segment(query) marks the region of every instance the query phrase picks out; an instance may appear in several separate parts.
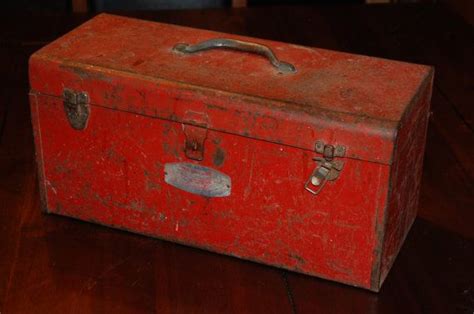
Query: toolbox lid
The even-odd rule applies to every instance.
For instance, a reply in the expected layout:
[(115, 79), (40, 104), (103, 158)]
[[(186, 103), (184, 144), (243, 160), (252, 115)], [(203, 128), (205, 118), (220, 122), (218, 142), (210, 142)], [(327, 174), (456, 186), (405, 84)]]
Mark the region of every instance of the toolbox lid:
[[(62, 98), (64, 88), (87, 92), (92, 106), (96, 105), (204, 127), (310, 150), (314, 150), (316, 141), (346, 146), (346, 157), (390, 164), (396, 135), (400, 124), (431, 80), (432, 72), (431, 67), (376, 58), (220, 33), (105, 14), (101, 14), (36, 52), (30, 59), (30, 84), (33, 92)], [(204, 43), (200, 46), (192, 46), (218, 37), (225, 40)], [(241, 49), (211, 49), (220, 45)], [(187, 48), (203, 49), (193, 53), (186, 53)], [(292, 65), (278, 68), (283, 61)], [(245, 47), (234, 47), (239, 44)]]

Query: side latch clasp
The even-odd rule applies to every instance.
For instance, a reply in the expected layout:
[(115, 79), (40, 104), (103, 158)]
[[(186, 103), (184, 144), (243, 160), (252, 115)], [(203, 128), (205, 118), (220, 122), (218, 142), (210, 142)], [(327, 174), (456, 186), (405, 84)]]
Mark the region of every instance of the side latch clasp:
[(86, 128), (90, 113), (89, 100), (89, 95), (85, 92), (77, 92), (67, 88), (63, 90), (63, 97), (64, 109), (69, 122), (72, 128), (78, 130), (82, 130)]
[(336, 146), (325, 144), (321, 141), (318, 141), (315, 148), (316, 152), (320, 153), (324, 156), (312, 158), (317, 162), (317, 166), (305, 184), (305, 189), (315, 195), (319, 194), (327, 182), (337, 180), (344, 165), (344, 161), (340, 159), (333, 159), (336, 157), (344, 157), (346, 150), (344, 146), (337, 145)]

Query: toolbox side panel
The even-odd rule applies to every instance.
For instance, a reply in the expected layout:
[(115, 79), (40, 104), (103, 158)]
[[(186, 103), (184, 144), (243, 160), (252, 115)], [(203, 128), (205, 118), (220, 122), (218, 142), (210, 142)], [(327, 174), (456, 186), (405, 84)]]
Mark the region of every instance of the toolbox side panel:
[(390, 192), (385, 220), (384, 240), (381, 261), (380, 277), (374, 288), (378, 290), (385, 279), (416, 217), (422, 176), (423, 162), (429, 116), (429, 112), (432, 89), (433, 72), (430, 72), (421, 86), (417, 95), (401, 122), (396, 142), (390, 178)]
[[(194, 161), (186, 157), (184, 150), (185, 136), (183, 124), (99, 107), (92, 105), (87, 129), (79, 130), (72, 129), (64, 112), (62, 99), (38, 94), (39, 106), (35, 115), (41, 127), (42, 154), (44, 169), (44, 183), (50, 212), (73, 217), (268, 264), (362, 287), (370, 288), (378, 235), (375, 231), (385, 207), (388, 186), (389, 166), (346, 158), (339, 179), (327, 183), (320, 194), (315, 197), (303, 187), (316, 165), (312, 158), (318, 154), (296, 148), (209, 130), (204, 143), (204, 160)], [(196, 188), (196, 179), (204, 184), (204, 192)]]
[(41, 210), (44, 212), (48, 211), (46, 187), (45, 185), (46, 183), (44, 176), (43, 153), (41, 133), (41, 128), (39, 118), (39, 104), (38, 97), (35, 93), (30, 93), (29, 96), (31, 119), (34, 140), (35, 150), (35, 157), (37, 173), (39, 189)]

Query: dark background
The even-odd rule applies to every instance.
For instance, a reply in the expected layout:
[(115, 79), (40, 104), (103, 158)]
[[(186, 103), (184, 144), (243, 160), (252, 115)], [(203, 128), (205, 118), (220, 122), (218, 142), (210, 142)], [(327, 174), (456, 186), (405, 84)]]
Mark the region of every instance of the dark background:
[[(56, 0), (19, 0), (17, 1), (9, 1), (5, 4), (7, 8), (12, 9), (46, 10), (71, 11), (75, 5), (80, 6), (86, 5), (90, 11), (113, 10), (146, 10), (169, 9), (185, 9), (208, 8), (223, 8), (233, 6), (233, 0), (139, 0), (88, 0), (78, 1)], [(234, 1), (234, 7), (237, 3), (241, 7), (244, 3), (246, 6), (265, 5), (297, 5), (320, 4), (362, 3), (364, 0), (271, 0), (249, 0), (247, 1)]]
[(232, 7), (236, 8), (247, 7), (270, 6), (293, 5), (291, 6), (318, 5), (331, 6), (345, 4), (408, 4), (412, 3), (431, 4), (443, 4), (452, 11), (461, 16), (470, 24), (474, 26), (474, 1), (470, 0), (10, 0), (2, 2), (1, 6), (2, 10), (26, 11), (61, 12), (65, 13), (72, 12), (80, 12), (129, 11), (192, 9), (221, 8), (227, 8)]

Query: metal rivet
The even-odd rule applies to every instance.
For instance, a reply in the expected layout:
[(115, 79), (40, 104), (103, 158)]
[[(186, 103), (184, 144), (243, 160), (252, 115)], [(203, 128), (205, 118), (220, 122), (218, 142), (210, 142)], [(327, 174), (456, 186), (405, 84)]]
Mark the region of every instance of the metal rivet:
[(316, 152), (322, 153), (324, 149), (325, 144), (324, 143), (323, 141), (317, 141), (315, 145), (315, 148)]
[(315, 176), (314, 175), (311, 179), (311, 184), (315, 186), (319, 186), (321, 182), (320, 179)]
[(328, 160), (328, 161), (333, 159), (334, 155), (334, 147), (331, 145), (325, 145), (324, 148), (323, 154), (325, 159)]
[(338, 146), (340, 145), (336, 146), (335, 153), (338, 157), (343, 157), (345, 153), (345, 147), (343, 146)]

